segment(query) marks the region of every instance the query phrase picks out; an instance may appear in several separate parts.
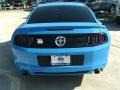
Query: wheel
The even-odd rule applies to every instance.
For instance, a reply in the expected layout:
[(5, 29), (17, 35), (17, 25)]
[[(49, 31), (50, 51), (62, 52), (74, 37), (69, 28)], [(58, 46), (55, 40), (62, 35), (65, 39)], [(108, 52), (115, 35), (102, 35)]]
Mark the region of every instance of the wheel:
[(114, 5), (112, 5), (109, 9), (108, 11), (111, 15), (115, 15), (116, 11), (116, 9)]

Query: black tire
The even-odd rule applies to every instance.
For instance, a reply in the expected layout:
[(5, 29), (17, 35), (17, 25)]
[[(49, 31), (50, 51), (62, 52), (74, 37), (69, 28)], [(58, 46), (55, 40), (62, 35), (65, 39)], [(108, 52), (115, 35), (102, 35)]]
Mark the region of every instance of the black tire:
[(111, 15), (115, 15), (116, 11), (116, 7), (114, 5), (110, 6), (110, 7), (108, 11), (110, 14)]

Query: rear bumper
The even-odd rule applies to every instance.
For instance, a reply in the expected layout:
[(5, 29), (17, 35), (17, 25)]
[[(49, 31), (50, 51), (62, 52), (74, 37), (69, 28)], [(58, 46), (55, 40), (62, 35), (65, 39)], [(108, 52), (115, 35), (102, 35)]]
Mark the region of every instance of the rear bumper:
[(99, 69), (103, 69), (105, 67), (105, 63), (104, 65), (94, 66), (60, 66), (46, 67), (39, 67), (33, 66), (22, 64), (18, 63), (20, 64), (16, 64), (17, 67), (20, 71), (21, 73), (23, 70), (28, 71), (29, 74), (32, 75), (77, 75), (91, 73), (96, 69), (101, 68)]
[[(27, 48), (23, 48), (15, 46), (12, 47), (13, 51), (15, 63), (17, 67), (20, 71), (24, 71), (24, 70), (28, 71), (31, 75), (74, 75), (79, 74), (90, 73), (96, 69), (99, 68), (103, 69), (106, 65), (108, 60), (109, 44), (110, 43), (106, 43), (106, 44), (98, 46), (92, 47), (78, 48), (74, 48), (54, 49), (37, 49)], [(84, 55), (84, 63), (83, 65), (71, 66), (40, 66), (38, 63), (37, 56), (42, 56), (45, 55)]]

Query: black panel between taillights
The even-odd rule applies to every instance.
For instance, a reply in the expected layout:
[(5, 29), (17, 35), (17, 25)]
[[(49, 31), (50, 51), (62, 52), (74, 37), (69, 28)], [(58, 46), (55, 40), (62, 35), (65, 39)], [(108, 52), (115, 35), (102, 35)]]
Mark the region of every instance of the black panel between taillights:
[[(96, 35), (98, 35), (100, 36), (99, 33), (92, 33), (88, 34), (38, 34), (34, 35), (36, 34), (32, 35), (16, 35), (14, 38), (14, 44), (21, 47), (32, 48), (71, 48), (86, 47), (98, 45), (99, 44), (100, 41), (98, 43), (98, 44), (95, 44), (94, 39)], [(55, 44), (55, 40), (58, 36), (62, 36), (66, 38), (66, 42), (64, 46), (60, 47)], [(41, 45), (37, 43), (37, 39), (41, 39), (39, 38), (43, 39), (43, 44), (41, 44)], [(103, 35), (106, 37), (104, 38), (106, 43), (108, 40), (107, 36), (104, 32), (102, 35)], [(99, 40), (102, 40), (100, 39), (99, 38), (98, 36), (98, 39)], [(89, 39), (90, 36), (90, 41)], [(104, 43), (100, 43), (101, 44), (102, 44)]]

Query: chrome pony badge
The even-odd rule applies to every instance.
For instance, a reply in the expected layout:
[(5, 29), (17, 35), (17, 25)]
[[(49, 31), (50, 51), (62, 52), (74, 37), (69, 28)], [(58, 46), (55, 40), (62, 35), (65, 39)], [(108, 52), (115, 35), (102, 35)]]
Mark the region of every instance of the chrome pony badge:
[(66, 42), (66, 38), (62, 36), (58, 36), (55, 40), (55, 44), (60, 47), (64, 46)]
[(37, 38), (37, 44), (41, 45), (42, 43), (43, 45), (43, 39), (39, 38), (38, 40)]

